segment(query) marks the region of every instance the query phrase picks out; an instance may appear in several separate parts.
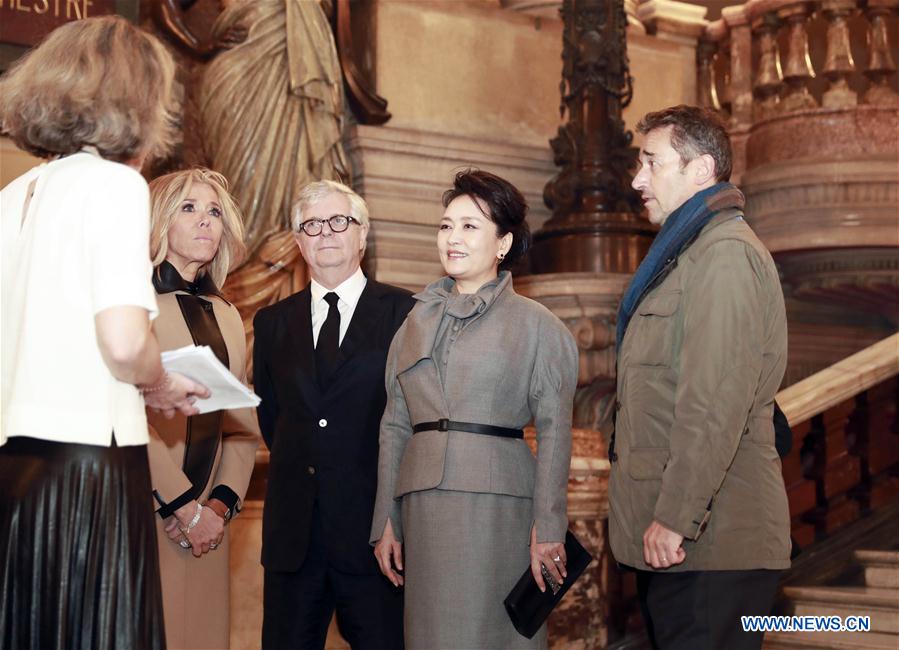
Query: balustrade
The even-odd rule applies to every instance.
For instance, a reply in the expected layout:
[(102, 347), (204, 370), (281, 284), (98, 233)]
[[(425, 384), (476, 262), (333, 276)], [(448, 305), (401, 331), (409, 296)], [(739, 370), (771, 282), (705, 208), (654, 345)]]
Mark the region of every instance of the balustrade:
[(729, 90), (729, 58), (730, 58), (727, 27), (722, 19), (708, 25), (698, 42), (697, 49), (697, 82), (698, 104), (705, 106), (709, 106), (729, 114), (731, 104)]
[(732, 126), (747, 125), (785, 114), (813, 109), (847, 109), (858, 105), (899, 106), (895, 44), (890, 42), (890, 34), (895, 33), (899, 12), (899, 0), (751, 0), (743, 5), (724, 8), (722, 19), (708, 24), (697, 48), (698, 102), (721, 111), (730, 118)]
[(896, 66), (894, 62), (888, 36), (887, 21), (891, 14), (895, 16), (899, 7), (899, 0), (868, 0), (865, 13), (869, 25), (868, 42), (870, 55), (868, 64), (865, 70), (865, 76), (872, 82), (864, 98), (867, 103), (875, 105), (899, 105), (899, 95), (890, 85), (890, 79), (896, 76)]
[(794, 427), (794, 450), (783, 461), (783, 474), (789, 497), (793, 536), (802, 547), (823, 538), (899, 495), (899, 422), (896, 417), (899, 400), (899, 380), (894, 377), (854, 396)]
[(764, 13), (752, 20), (752, 34), (757, 43), (759, 58), (758, 69), (753, 82), (753, 93), (757, 100), (753, 106), (753, 118), (757, 121), (773, 114), (777, 111), (783, 87), (783, 80), (777, 38), (777, 33), (781, 24), (775, 13)]
[(823, 11), (828, 20), (826, 60), (824, 66), (824, 72), (830, 83), (828, 90), (823, 94), (822, 105), (826, 107), (842, 107), (856, 105), (858, 95), (850, 89), (848, 79), (855, 71), (855, 65), (851, 51), (848, 18), (855, 8), (856, 0), (824, 0)]
[(803, 546), (823, 538), (899, 494), (899, 374), (899, 334), (895, 334), (780, 392), (777, 398), (793, 427), (794, 445), (791, 452), (783, 461), (783, 474), (789, 498), (793, 537)]

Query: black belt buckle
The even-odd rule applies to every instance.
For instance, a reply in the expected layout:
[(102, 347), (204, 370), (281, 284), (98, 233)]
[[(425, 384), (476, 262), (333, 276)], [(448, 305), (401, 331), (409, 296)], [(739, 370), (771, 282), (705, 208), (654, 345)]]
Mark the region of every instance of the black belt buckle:
[(443, 432), (449, 431), (449, 422), (448, 418), (440, 418), (437, 423), (438, 425), (437, 430)]

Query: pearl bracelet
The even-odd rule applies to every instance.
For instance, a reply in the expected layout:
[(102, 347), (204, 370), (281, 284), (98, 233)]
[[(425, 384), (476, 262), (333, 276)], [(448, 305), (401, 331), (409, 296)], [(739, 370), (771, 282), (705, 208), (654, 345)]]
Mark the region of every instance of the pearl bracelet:
[(168, 373), (164, 371), (162, 379), (152, 386), (139, 386), (139, 392), (144, 395), (161, 391), (167, 388), (170, 382), (170, 377)]

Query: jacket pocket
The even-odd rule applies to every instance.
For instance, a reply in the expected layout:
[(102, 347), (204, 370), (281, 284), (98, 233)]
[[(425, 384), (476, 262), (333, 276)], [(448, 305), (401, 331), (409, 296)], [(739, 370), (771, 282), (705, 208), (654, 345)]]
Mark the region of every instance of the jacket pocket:
[(443, 478), (444, 473), (447, 438), (447, 432), (429, 431), (413, 435), (405, 449), (399, 467), (393, 498), (399, 498), (411, 492), (435, 488), (439, 485)]
[(681, 290), (673, 290), (655, 295), (644, 300), (638, 308), (638, 313), (642, 316), (656, 316), (665, 317), (673, 315), (677, 310), (682, 294)]
[(637, 309), (637, 313), (628, 329), (634, 328), (626, 347), (627, 365), (671, 367), (673, 357), (678, 351), (678, 313), (683, 293), (678, 289), (654, 294), (646, 298)]
[(633, 480), (661, 480), (670, 455), (668, 448), (631, 448), (628, 457), (628, 473)]

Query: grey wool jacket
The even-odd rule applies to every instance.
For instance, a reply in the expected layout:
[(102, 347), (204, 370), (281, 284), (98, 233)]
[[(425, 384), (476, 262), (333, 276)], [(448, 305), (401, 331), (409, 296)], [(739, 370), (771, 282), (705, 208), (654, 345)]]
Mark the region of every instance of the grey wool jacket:
[[(403, 541), (399, 500), (413, 491), (436, 489), (509, 495), (532, 498), (538, 543), (563, 541), (567, 527), (567, 484), (571, 450), (572, 402), (577, 379), (578, 353), (574, 339), (562, 322), (542, 305), (515, 293), (510, 273), (504, 271), (475, 294), (461, 295), (454, 291), (455, 281), (445, 276), (414, 297), (418, 301), (394, 339), (388, 355), (386, 374), (387, 405), (381, 422), (378, 483), (370, 542), (380, 539), (389, 516), (397, 539)], [(454, 431), (427, 431), (412, 435), (412, 425), (442, 419), (520, 429), (533, 420), (537, 431), (538, 451), (535, 459), (524, 440)]]

